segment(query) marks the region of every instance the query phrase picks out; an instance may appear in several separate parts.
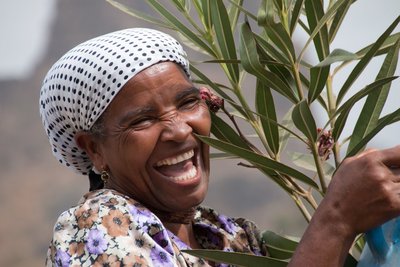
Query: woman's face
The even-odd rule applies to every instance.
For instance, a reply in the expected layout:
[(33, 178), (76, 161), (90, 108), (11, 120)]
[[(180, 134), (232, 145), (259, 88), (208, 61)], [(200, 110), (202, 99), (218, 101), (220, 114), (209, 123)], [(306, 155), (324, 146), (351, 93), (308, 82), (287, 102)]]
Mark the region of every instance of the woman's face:
[(201, 100), (199, 92), (188, 79), (180, 67), (174, 63), (166, 62), (154, 65), (144, 70), (127, 82), (110, 104), (104, 116), (105, 136), (99, 142), (99, 149), (102, 160), (102, 164), (108, 171), (111, 177), (107, 186), (130, 196), (148, 206), (160, 210), (170, 212), (186, 210), (201, 203), (207, 192), (209, 172), (209, 147), (198, 140), (194, 134), (209, 135), (211, 124), (209, 112), (205, 103)]

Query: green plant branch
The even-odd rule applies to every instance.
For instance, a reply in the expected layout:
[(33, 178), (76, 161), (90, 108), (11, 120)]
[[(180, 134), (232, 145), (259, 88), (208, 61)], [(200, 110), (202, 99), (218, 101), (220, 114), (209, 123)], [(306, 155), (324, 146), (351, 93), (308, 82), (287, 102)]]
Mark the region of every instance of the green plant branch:
[(318, 153), (318, 149), (315, 143), (310, 144), (310, 146), (312, 153), (316, 165), (319, 181), (320, 181), (321, 191), (325, 194), (327, 189), (326, 180), (323, 168), (321, 159)]
[[(332, 79), (333, 78), (331, 74), (329, 74), (326, 83), (327, 94), (328, 104), (328, 115), (330, 123), (331, 128), (333, 128), (335, 123), (336, 119), (334, 115), (336, 111), (336, 99), (333, 92)], [(340, 154), (339, 147), (337, 142), (336, 140), (332, 150), (334, 156), (335, 166), (338, 167), (341, 161), (340, 158)]]
[(302, 201), (300, 197), (295, 194), (292, 194), (290, 195), (293, 200), (305, 219), (308, 223), (310, 222), (312, 217), (307, 208)]
[(300, 102), (304, 97), (304, 96), (303, 92), (301, 79), (299, 71), (299, 65), (297, 64), (293, 64), (292, 67), (292, 71), (295, 78), (295, 80), (297, 91), (299, 98)]

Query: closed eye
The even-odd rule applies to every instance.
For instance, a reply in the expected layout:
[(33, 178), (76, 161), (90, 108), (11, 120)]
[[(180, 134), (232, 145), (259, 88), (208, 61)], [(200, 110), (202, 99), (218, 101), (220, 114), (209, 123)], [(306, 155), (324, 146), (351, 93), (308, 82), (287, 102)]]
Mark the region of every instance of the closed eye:
[(142, 117), (137, 119), (136, 119), (132, 121), (129, 125), (129, 128), (133, 128), (134, 130), (138, 130), (146, 128), (151, 126), (156, 120), (156, 118), (152, 117)]
[(181, 102), (179, 108), (182, 109), (191, 109), (197, 106), (199, 103), (201, 99), (200, 100), (200, 96), (191, 96), (193, 97), (188, 97)]

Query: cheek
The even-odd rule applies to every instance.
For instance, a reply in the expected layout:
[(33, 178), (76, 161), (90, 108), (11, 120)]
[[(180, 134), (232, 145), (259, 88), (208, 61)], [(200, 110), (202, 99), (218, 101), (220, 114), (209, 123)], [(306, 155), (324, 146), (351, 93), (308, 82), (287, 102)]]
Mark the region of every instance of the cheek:
[(124, 164), (126, 169), (130, 169), (132, 172), (132, 168), (138, 169), (134, 166), (145, 166), (149, 158), (155, 147), (158, 136), (156, 131), (149, 130), (147, 131), (141, 131), (135, 132), (133, 131), (121, 138), (115, 148), (116, 155), (110, 155), (112, 159), (117, 165)]
[(211, 117), (207, 106), (203, 105), (201, 105), (196, 113), (192, 118), (192, 126), (194, 129), (196, 133), (207, 136), (210, 134), (211, 126)]

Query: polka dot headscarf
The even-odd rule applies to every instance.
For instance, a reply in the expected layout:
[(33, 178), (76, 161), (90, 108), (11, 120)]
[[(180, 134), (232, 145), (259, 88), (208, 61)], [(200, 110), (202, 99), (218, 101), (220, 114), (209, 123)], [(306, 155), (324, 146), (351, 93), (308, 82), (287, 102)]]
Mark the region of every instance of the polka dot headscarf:
[(77, 132), (89, 130), (128, 80), (146, 68), (159, 62), (170, 61), (180, 64), (189, 77), (189, 67), (184, 50), (176, 40), (167, 34), (154, 30), (142, 28), (133, 28), (114, 32), (95, 38), (80, 44), (68, 52), (55, 63), (45, 77), (40, 94), (40, 113), (44, 127), (46, 131), (55, 156), (64, 165), (82, 174), (87, 174), (93, 166), (87, 154), (77, 146), (74, 137)]

